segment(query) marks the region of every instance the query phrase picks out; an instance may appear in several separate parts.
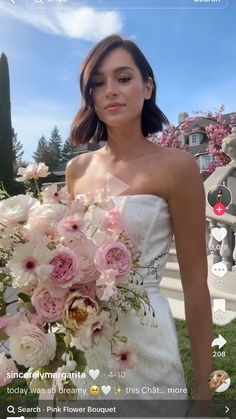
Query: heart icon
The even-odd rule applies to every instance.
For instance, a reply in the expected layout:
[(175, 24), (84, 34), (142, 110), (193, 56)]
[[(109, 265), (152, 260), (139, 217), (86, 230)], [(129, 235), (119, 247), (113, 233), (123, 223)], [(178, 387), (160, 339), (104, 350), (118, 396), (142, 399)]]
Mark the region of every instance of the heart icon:
[(94, 380), (98, 377), (100, 373), (99, 369), (95, 369), (94, 371), (94, 369), (90, 369), (88, 373), (89, 373), (90, 377), (94, 379), (92, 380)]
[(220, 228), (216, 227), (212, 229), (212, 234), (215, 239), (219, 242), (221, 241), (226, 237), (227, 233), (227, 229), (223, 227)]
[(109, 385), (105, 386), (104, 384), (102, 387), (101, 385), (102, 392), (106, 395), (108, 395), (109, 394), (111, 390), (111, 386)]

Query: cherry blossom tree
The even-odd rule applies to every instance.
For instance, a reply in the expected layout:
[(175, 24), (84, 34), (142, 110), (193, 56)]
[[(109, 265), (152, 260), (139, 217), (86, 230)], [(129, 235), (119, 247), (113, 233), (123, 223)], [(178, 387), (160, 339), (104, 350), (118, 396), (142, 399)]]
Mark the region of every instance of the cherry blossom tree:
[[(195, 127), (191, 129), (192, 134), (194, 132), (204, 131), (209, 140), (207, 150), (208, 154), (213, 157), (213, 162), (210, 163), (206, 169), (207, 174), (212, 173), (217, 167), (226, 165), (230, 162), (230, 158), (222, 151), (222, 143), (224, 138), (230, 133), (232, 128), (236, 123), (236, 113), (231, 113), (229, 116), (229, 121), (226, 121), (224, 113), (225, 108), (222, 104), (218, 111), (214, 112), (206, 112), (199, 110), (193, 112), (194, 116), (185, 118), (184, 122), (183, 122), (177, 126), (171, 125), (166, 126), (164, 129), (156, 139), (156, 140), (161, 146), (178, 148), (187, 150), (189, 149), (188, 145), (181, 141), (181, 134), (188, 135), (190, 132), (190, 127), (192, 122), (196, 122)], [(209, 121), (209, 124), (202, 124), (203, 120)]]

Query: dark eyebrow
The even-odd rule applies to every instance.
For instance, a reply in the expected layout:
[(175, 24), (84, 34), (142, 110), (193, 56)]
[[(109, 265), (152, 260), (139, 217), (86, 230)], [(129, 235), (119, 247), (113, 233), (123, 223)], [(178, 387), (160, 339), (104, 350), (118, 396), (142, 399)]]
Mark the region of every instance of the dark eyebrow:
[[(120, 66), (115, 68), (114, 68), (112, 72), (115, 73), (126, 70), (130, 70), (134, 72), (134, 69), (128, 66)], [(93, 75), (95, 76), (99, 75), (103, 75), (105, 74), (99, 71), (96, 71)]]

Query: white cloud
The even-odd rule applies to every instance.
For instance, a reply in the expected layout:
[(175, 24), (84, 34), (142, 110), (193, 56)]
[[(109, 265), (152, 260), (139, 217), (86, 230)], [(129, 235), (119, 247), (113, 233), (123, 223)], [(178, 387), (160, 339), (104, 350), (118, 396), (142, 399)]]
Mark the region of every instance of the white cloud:
[(117, 11), (108, 10), (104, 11), (94, 9), (90, 7), (78, 7), (71, 9), (69, 7), (44, 9), (29, 9), (15, 5), (8, 5), (0, 3), (0, 15), (23, 22), (47, 33), (65, 36), (70, 38), (81, 39), (88, 41), (92, 41), (96, 42), (113, 33), (121, 32), (122, 28), (122, 21), (121, 14)]

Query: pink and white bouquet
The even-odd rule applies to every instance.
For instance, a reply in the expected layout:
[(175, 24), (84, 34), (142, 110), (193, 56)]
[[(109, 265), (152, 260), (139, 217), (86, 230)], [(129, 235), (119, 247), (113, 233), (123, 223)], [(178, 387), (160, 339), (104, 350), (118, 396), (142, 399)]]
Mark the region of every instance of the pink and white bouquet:
[[(5, 370), (17, 370), (17, 364), (35, 371), (55, 372), (64, 369), (71, 371), (83, 372), (86, 366), (86, 350), (99, 344), (102, 336), (111, 344), (111, 368), (118, 370), (133, 367), (135, 360), (135, 348), (126, 336), (120, 336), (117, 330), (117, 321), (121, 315), (126, 316), (135, 311), (142, 321), (147, 306), (154, 319), (155, 315), (150, 304), (147, 294), (142, 286), (142, 277), (138, 271), (140, 254), (124, 230), (120, 213), (113, 200), (106, 197), (104, 190), (79, 195), (69, 209), (67, 205), (69, 196), (65, 187), (59, 190), (55, 184), (48, 187), (40, 192), (37, 180), (47, 174), (47, 167), (42, 162), (38, 165), (31, 165), (25, 169), (19, 169), (20, 181), (34, 180), (35, 184), (34, 193), (28, 187), (27, 194), (10, 197), (5, 190), (1, 191), (4, 198), (0, 203), (0, 279), (0, 302), (1, 316), (0, 321), (1, 339), (9, 338), (10, 360), (1, 355)], [(5, 290), (10, 287), (15, 290), (17, 297), (8, 303), (5, 299)], [(17, 307), (14, 314), (9, 314), (14, 303)], [(0, 385), (5, 382), (0, 376)]]

